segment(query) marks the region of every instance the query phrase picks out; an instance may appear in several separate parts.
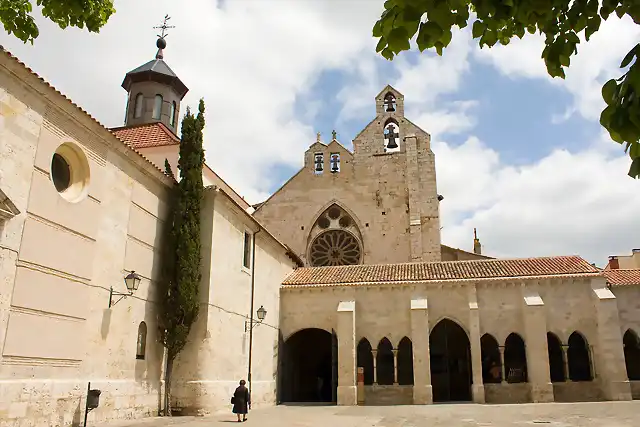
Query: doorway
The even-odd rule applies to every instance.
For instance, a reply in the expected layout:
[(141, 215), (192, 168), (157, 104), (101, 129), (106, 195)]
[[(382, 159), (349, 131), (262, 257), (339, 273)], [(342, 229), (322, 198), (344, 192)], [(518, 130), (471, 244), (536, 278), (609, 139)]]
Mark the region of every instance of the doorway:
[(472, 377), (470, 351), (470, 344), (467, 334), (460, 325), (450, 319), (443, 319), (432, 329), (429, 340), (430, 350), (431, 382), (434, 402), (471, 401), (471, 389)]
[(281, 401), (286, 403), (323, 402), (328, 403), (335, 402), (337, 389), (337, 339), (334, 334), (321, 329), (311, 328), (298, 331), (287, 339), (284, 343), (284, 359), (281, 365)]

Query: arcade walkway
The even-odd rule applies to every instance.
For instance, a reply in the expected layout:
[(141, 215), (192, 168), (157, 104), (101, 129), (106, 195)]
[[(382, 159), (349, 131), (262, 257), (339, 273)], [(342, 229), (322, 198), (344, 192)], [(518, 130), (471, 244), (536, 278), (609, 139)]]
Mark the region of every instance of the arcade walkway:
[[(242, 426), (279, 427), (475, 427), (525, 427), (529, 426), (570, 427), (640, 427), (640, 401), (625, 401), (627, 402), (526, 404), (510, 405), (443, 404), (438, 405), (418, 406), (358, 407), (317, 406), (282, 406), (252, 411), (248, 421)], [(96, 427), (158, 427), (173, 426), (190, 427), (223, 426), (235, 421), (235, 416), (230, 413), (226, 415), (201, 418), (184, 417), (171, 419), (153, 419), (96, 425)]]

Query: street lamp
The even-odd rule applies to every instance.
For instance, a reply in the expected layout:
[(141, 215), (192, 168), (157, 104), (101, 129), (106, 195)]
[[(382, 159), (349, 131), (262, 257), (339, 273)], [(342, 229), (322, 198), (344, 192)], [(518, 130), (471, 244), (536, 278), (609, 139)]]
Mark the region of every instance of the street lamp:
[[(108, 307), (110, 308), (115, 305), (124, 298), (131, 295), (138, 290), (141, 281), (141, 277), (132, 270), (124, 279), (125, 285), (129, 293), (122, 293), (114, 292), (113, 287), (110, 287), (109, 305)], [(113, 296), (119, 296), (121, 297), (114, 302), (113, 300)]]
[(256, 326), (263, 322), (266, 316), (267, 312), (267, 310), (261, 305), (257, 312), (256, 312), (258, 320), (257, 321), (252, 319), (245, 321), (245, 331), (246, 333), (248, 329), (252, 329)]

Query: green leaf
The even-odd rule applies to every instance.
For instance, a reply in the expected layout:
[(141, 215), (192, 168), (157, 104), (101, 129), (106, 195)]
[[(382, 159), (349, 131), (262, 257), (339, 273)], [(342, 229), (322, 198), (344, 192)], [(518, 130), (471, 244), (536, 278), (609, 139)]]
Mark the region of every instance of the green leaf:
[(605, 102), (608, 106), (612, 106), (615, 102), (615, 98), (618, 87), (615, 79), (611, 79), (605, 83), (602, 89), (602, 95)]
[(640, 175), (640, 158), (635, 158), (633, 160), (629, 170), (628, 175), (633, 178), (638, 178)]
[(620, 65), (620, 68), (626, 68), (631, 62), (636, 55), (636, 51), (640, 45), (636, 45), (634, 48), (629, 51), (622, 61)]
[(640, 143), (636, 142), (631, 142), (630, 145), (629, 156), (633, 159), (640, 158)]
[(387, 46), (387, 42), (385, 37), (380, 37), (380, 39), (376, 47), (376, 52), (380, 52)]
[(444, 46), (443, 45), (441, 42), (437, 42), (435, 45), (436, 51), (439, 56), (442, 56)]
[(481, 21), (477, 20), (473, 23), (472, 30), (472, 37), (474, 38), (478, 38), (482, 36), (487, 27), (485, 23)]
[(394, 53), (398, 53), (402, 51), (410, 49), (410, 41), (408, 33), (405, 27), (397, 27), (392, 30), (389, 34), (388, 39), (388, 46)]
[(382, 25), (381, 20), (380, 20), (376, 22), (373, 28), (372, 33), (373, 37), (377, 38), (382, 36)]

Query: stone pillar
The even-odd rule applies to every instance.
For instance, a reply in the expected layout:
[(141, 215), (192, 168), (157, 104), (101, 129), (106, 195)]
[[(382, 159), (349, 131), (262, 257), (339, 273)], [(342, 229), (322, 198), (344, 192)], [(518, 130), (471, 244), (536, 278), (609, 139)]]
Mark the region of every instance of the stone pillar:
[(420, 185), (420, 174), (417, 155), (417, 137), (414, 135), (407, 135), (404, 139), (406, 158), (406, 173), (408, 189), (409, 225), (410, 247), (412, 261), (423, 261), (422, 234), (422, 225), (420, 207), (420, 196), (422, 195)]
[(373, 384), (376, 385), (377, 385), (377, 349), (372, 349), (373, 365)]
[(632, 400), (630, 385), (627, 376), (622, 337), (617, 304), (615, 296), (606, 286), (604, 279), (598, 278), (598, 282), (592, 285), (594, 294), (597, 325), (596, 346), (599, 350), (595, 356), (595, 366), (597, 370), (597, 378), (600, 383), (604, 397), (608, 400)]
[(550, 374), (548, 354), (546, 316), (544, 303), (537, 290), (529, 289), (526, 284), (522, 284), (523, 302), (523, 315), (525, 334), (525, 344), (527, 367), (527, 374), (531, 389), (531, 395), (533, 403), (544, 402), (550, 402), (554, 401), (553, 387), (550, 380)]
[(571, 381), (570, 379), (568, 359), (568, 345), (562, 345), (561, 348), (562, 348), (563, 366), (563, 372), (566, 383), (567, 382)]
[(506, 384), (507, 380), (505, 369), (504, 354), (504, 346), (499, 346), (500, 359), (501, 369), (501, 382)]
[(355, 301), (341, 301), (338, 306), (337, 321), (338, 353), (338, 373), (337, 404), (342, 405), (353, 406), (357, 405), (356, 366), (356, 345), (355, 322)]
[(394, 379), (393, 383), (394, 385), (398, 385), (398, 349), (393, 349), (392, 352), (393, 352), (394, 360)]
[(480, 320), (475, 286), (473, 286), (469, 292), (470, 338), (472, 370), (472, 377), (473, 381), (472, 388), (472, 398), (475, 403), (485, 403), (484, 387), (482, 373), (481, 343), (480, 340)]
[(411, 332), (413, 352), (414, 388), (413, 386), (413, 404), (431, 404), (433, 401), (431, 381), (429, 341), (429, 335), (428, 306), (426, 298), (411, 299)]

